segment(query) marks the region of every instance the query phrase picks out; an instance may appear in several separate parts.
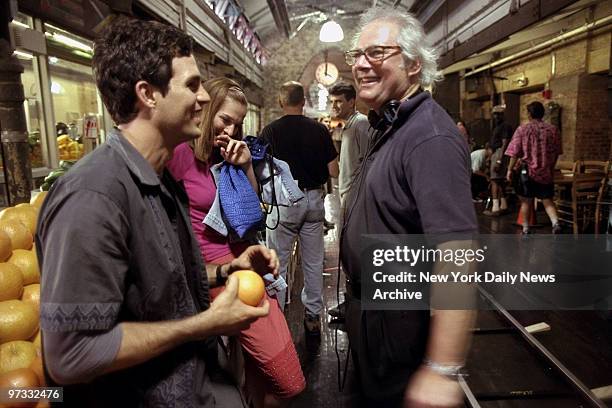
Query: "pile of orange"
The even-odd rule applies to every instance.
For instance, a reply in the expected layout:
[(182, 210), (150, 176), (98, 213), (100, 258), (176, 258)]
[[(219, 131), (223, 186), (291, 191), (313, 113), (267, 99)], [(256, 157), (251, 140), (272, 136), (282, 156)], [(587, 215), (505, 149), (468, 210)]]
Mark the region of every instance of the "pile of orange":
[(35, 387), (44, 386), (40, 345), (39, 319), (40, 297), (40, 271), (33, 242), (39, 209), (47, 192), (43, 192), (31, 200), (31, 204), (21, 204), (0, 211), (0, 388), (27, 387)]

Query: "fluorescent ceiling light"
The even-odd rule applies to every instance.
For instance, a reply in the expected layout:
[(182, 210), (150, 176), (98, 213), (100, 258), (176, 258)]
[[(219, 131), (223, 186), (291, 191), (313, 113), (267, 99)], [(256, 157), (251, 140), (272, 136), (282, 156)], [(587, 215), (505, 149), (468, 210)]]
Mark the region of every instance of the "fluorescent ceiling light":
[(27, 59), (33, 59), (33, 55), (28, 53), (16, 50), (12, 52), (15, 56)]
[(52, 40), (65, 45), (72, 48), (76, 49), (81, 50), (88, 53), (93, 53), (93, 48), (86, 44), (62, 34), (56, 33), (50, 33), (46, 32), (45, 35), (52, 38)]

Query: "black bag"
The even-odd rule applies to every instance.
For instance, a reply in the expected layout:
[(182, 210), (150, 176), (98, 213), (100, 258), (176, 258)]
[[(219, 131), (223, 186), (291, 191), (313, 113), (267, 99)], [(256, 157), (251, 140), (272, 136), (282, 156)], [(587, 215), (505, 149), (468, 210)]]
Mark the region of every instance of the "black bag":
[(520, 165), (518, 173), (514, 179), (514, 188), (516, 192), (519, 196), (528, 197), (530, 196), (530, 180), (529, 176), (528, 163), (523, 161)]

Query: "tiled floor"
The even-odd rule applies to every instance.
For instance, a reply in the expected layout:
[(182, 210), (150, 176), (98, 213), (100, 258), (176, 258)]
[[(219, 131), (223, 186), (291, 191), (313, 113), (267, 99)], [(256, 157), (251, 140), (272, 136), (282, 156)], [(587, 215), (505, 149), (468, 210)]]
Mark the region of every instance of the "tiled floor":
[[(325, 239), (324, 303), (325, 307), (321, 338), (317, 341), (306, 337), (303, 328), (303, 307), (299, 299), (301, 287), (301, 273), (296, 272), (292, 301), (287, 307), (286, 314), (308, 384), (307, 390), (290, 403), (292, 408), (330, 408), (359, 407), (361, 399), (353, 377), (352, 362), (348, 363), (346, 385), (343, 392), (339, 392), (338, 373), (343, 372), (347, 361), (348, 339), (341, 327), (330, 325), (327, 310), (337, 304), (337, 292), (343, 293), (343, 276), (338, 291), (337, 282), (338, 245), (335, 230), (329, 230)], [(546, 320), (552, 327), (551, 331), (540, 334), (536, 337), (581, 380), (590, 388), (612, 384), (612, 321), (604, 313), (590, 312), (543, 312), (512, 313), (524, 326)], [(467, 380), (473, 391), (480, 394), (498, 392), (529, 391), (570, 391), (570, 387), (560, 380), (555, 374), (517, 334), (499, 334), (475, 335), (468, 363), (470, 374)], [(541, 399), (497, 401), (481, 402), (482, 407), (553, 407), (557, 408), (587, 406), (575, 398)], [(480, 230), (484, 233), (519, 233), (519, 228), (513, 224), (517, 217), (516, 213), (494, 218), (479, 216)], [(480, 312), (477, 327), (499, 327), (506, 324), (492, 312)], [(537, 233), (549, 233), (550, 229), (545, 213), (539, 213), (538, 221), (542, 224)], [(326, 207), (328, 218), (335, 219), (336, 209), (333, 199), (328, 196)]]

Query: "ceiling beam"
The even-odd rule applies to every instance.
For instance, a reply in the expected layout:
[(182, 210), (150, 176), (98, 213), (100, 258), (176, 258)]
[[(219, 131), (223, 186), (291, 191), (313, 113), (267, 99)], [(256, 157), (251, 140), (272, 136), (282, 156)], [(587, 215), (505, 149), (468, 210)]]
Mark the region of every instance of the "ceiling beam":
[(422, 8), (424, 9), (419, 10), (417, 17), (424, 26), (429, 20), (438, 10), (441, 6), (445, 4), (446, 0), (433, 0), (435, 1), (430, 1)]
[(282, 34), (287, 38), (289, 38), (291, 31), (291, 26), (290, 21), (288, 15), (287, 8), (284, 0), (267, 0), (268, 5), (272, 14), (277, 27), (280, 33)]
[(514, 13), (510, 14), (495, 22), (490, 26), (476, 34), (462, 44), (455, 47), (450, 50), (441, 57), (439, 61), (439, 68), (443, 69), (476, 53), (484, 50), (506, 39), (511, 35), (556, 13), (577, 0), (532, 0), (523, 5)]

